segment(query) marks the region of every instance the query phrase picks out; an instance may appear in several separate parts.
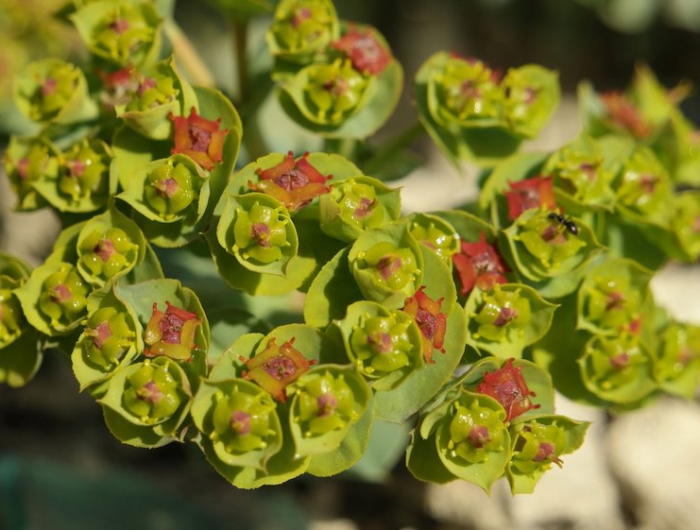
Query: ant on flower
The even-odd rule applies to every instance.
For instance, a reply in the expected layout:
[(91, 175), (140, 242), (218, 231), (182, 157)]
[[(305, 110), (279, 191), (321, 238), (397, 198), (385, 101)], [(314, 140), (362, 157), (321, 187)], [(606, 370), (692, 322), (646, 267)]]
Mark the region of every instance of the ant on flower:
[(548, 220), (556, 221), (566, 228), (567, 231), (572, 234), (577, 236), (579, 232), (578, 225), (571, 219), (567, 218), (560, 214), (555, 212), (548, 213)]

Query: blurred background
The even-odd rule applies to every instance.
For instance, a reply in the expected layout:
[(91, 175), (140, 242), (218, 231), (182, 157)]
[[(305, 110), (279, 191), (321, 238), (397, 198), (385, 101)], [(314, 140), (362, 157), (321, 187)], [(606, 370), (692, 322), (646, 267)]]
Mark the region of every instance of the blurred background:
[[(700, 450), (700, 406), (667, 398), (652, 407), (617, 418), (559, 400), (561, 412), (575, 418), (594, 422), (583, 448), (545, 476), (534, 495), (512, 498), (504, 484), (497, 484), (490, 498), (477, 488), (463, 483), (427, 487), (410, 477), (401, 460), (407, 433), (400, 429), (381, 434), (368, 457), (357, 469), (332, 479), (298, 478), (282, 486), (249, 492), (234, 489), (209, 466), (194, 445), (173, 445), (150, 451), (123, 446), (107, 431), (99, 408), (89, 396), (80, 394), (67, 361), (49, 354), (34, 381), (22, 390), (0, 386), (0, 528), (9, 530), (160, 529), (335, 530), (601, 529), (700, 530)], [(589, 79), (597, 90), (624, 89), (638, 63), (646, 62), (669, 89), (685, 79), (700, 87), (700, 0), (335, 0), (340, 17), (375, 25), (385, 36), (405, 70), (406, 84), (400, 106), (379, 136), (391, 134), (415, 119), (411, 103), (411, 80), (417, 69), (434, 52), (447, 49), (482, 59), (494, 69), (536, 63), (558, 71), (564, 94), (561, 107), (541, 136), (526, 149), (555, 150), (577, 134), (579, 125), (575, 99), (578, 82)], [(80, 59), (78, 40), (67, 25), (51, 18), (64, 0), (0, 0), (0, 150), (11, 133), (27, 133), (27, 127), (8, 103), (13, 73), (29, 60), (54, 54)], [(428, 210), (453, 206), (475, 196), (475, 168), (458, 173), (424, 137), (411, 147), (423, 165), (401, 182), (406, 210)], [(214, 9), (200, 0), (177, 0), (174, 5), (175, 18), (215, 77), (216, 84), (235, 98), (233, 37), (227, 24)], [(58, 229), (49, 212), (21, 214), (11, 212), (14, 200), (4, 178), (0, 180), (0, 250), (12, 252), (37, 265), (47, 253)], [(692, 299), (700, 289), (700, 273), (696, 267), (670, 266), (653, 281), (656, 299), (680, 319), (700, 323), (700, 305)], [(263, 106), (263, 128), (273, 150), (285, 151), (310, 142), (282, 117), (272, 97)], [(257, 67), (265, 68), (264, 33), (270, 18), (259, 17), (250, 32), (251, 52), (261, 58)], [(681, 106), (690, 120), (700, 124), (700, 95), (694, 92)]]

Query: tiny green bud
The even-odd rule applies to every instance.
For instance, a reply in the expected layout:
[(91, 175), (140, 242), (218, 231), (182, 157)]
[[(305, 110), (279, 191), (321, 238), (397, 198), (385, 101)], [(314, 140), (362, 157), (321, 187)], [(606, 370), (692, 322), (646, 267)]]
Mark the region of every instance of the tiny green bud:
[(19, 301), (12, 296), (12, 291), (19, 283), (6, 276), (0, 275), (0, 350), (21, 336), (26, 326), (26, 322)]
[(302, 377), (295, 385), (295, 398), (292, 412), (294, 419), (300, 426), (303, 438), (308, 438), (323, 435), (332, 431), (341, 430), (360, 418), (355, 406), (356, 399), (351, 388), (344, 379), (343, 374), (334, 375), (330, 372), (321, 373), (315, 372)]
[(482, 292), (482, 304), (477, 313), (471, 316), (478, 324), (478, 329), (474, 336), (476, 338), (483, 338), (493, 341), (506, 341), (509, 330), (518, 333), (523, 333), (525, 327), (529, 324), (531, 315), (530, 304), (527, 298), (520, 295), (520, 289), (512, 290), (502, 290), (500, 284), (495, 284), (492, 290), (487, 292)]
[(86, 360), (100, 368), (107, 370), (114, 368), (124, 356), (130, 347), (135, 344), (135, 332), (127, 322), (125, 314), (112, 307), (108, 306), (97, 310), (89, 316), (88, 321), (81, 344)]
[(353, 326), (350, 341), (351, 352), (362, 372), (370, 377), (379, 377), (417, 363), (422, 355), (422, 343), (419, 336), (416, 332), (412, 319), (400, 311), (392, 311), (389, 316), (364, 317), (357, 325)]
[(194, 174), (182, 163), (175, 163), (169, 158), (167, 162), (153, 169), (147, 176), (147, 182), (144, 188), (145, 199), (152, 209), (164, 219), (168, 220), (183, 212), (196, 198), (198, 193), (194, 186), (194, 180), (200, 178)]
[(43, 283), (38, 304), (39, 309), (50, 321), (51, 328), (64, 328), (74, 323), (85, 309), (87, 303), (88, 287), (73, 265), (62, 263), (56, 272), (49, 275)]
[(275, 11), (274, 21), (267, 35), (272, 54), (292, 60), (305, 61), (313, 54), (324, 49), (336, 36), (338, 23), (333, 4), (327, 0), (282, 0)]
[(366, 270), (370, 272), (374, 282), (383, 287), (387, 287), (393, 291), (406, 291), (415, 292), (415, 284), (420, 273), (417, 261), (412, 251), (407, 248), (400, 248), (388, 241), (384, 241), (375, 244), (366, 251), (358, 254), (356, 266), (361, 270)]
[(307, 67), (308, 77), (308, 82), (304, 90), (306, 95), (312, 120), (320, 124), (338, 124), (342, 122), (358, 109), (362, 96), (368, 84), (367, 79), (353, 68), (350, 60), (337, 59), (332, 64), (317, 64)]
[(439, 440), (444, 446), (445, 456), (456, 463), (469, 464), (474, 464), (487, 461), (491, 452), (500, 452), (506, 450), (504, 443), (507, 439), (505, 425), (505, 411), (482, 406), (478, 399), (463, 399), (454, 402), (451, 406), (452, 412), (452, 417), (444, 426), (444, 431)]
[(234, 384), (230, 393), (219, 392), (215, 396), (215, 403), (212, 416), (213, 426), (213, 432), (207, 433), (214, 442), (222, 444), (226, 452), (235, 455), (240, 455), (252, 451), (258, 451), (263, 450), (276, 441), (279, 435), (275, 428), (275, 404), (271, 396), (263, 391), (255, 391), (250, 389), (247, 383), (238, 381)]
[(539, 423), (533, 419), (519, 431), (514, 441), (514, 448), (511, 460), (511, 469), (513, 473), (527, 475), (544, 472), (554, 464), (561, 467), (562, 462), (559, 456), (566, 447), (566, 437), (563, 429), (554, 423), (548, 424)]
[(233, 230), (235, 242), (232, 251), (245, 261), (252, 260), (265, 264), (280, 260), (287, 254), (287, 248), (292, 246), (288, 239), (288, 232), (291, 221), (288, 213), (282, 204), (276, 207), (267, 206), (256, 201), (247, 212), (242, 207), (237, 209)]
[(154, 424), (163, 422), (172, 416), (180, 407), (182, 400), (178, 390), (181, 384), (173, 375), (171, 369), (171, 362), (166, 358), (160, 358), (153, 361), (145, 361), (140, 368), (127, 377), (123, 398), (123, 404), (126, 410), (142, 422)]
[(68, 196), (71, 202), (76, 203), (82, 199), (92, 197), (95, 202), (105, 203), (108, 197), (109, 163), (110, 159), (103, 144), (98, 141), (90, 141), (85, 139), (74, 146), (62, 155), (62, 168), (58, 180), (58, 190), (63, 194)]

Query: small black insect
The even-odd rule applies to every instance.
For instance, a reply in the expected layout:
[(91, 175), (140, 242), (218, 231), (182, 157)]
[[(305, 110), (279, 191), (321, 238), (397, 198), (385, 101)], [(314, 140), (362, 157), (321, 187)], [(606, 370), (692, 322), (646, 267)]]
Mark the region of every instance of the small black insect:
[(558, 222), (565, 227), (568, 232), (574, 235), (578, 235), (578, 225), (572, 220), (567, 218), (560, 214), (553, 212), (548, 214), (548, 219)]

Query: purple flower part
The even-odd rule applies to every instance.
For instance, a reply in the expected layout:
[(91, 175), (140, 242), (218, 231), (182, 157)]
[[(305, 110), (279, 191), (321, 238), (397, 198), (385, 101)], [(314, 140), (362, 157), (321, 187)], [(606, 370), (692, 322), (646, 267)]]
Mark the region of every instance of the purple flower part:
[(153, 184), (156, 189), (159, 196), (164, 196), (170, 198), (172, 198), (177, 191), (179, 190), (180, 186), (176, 180), (172, 178), (168, 178), (160, 181), (158, 181)]
[(137, 91), (140, 98), (148, 90), (156, 87), (156, 83), (155, 79), (151, 78), (144, 78), (142, 82), (140, 83)]
[(139, 399), (155, 404), (159, 402), (164, 396), (164, 395), (158, 387), (154, 381), (150, 381), (144, 385), (137, 391), (137, 395)]
[(614, 291), (608, 295), (606, 306), (606, 311), (615, 310), (619, 310), (623, 308), (626, 302), (625, 297), (623, 293), (618, 291)]
[(101, 349), (103, 345), (112, 335), (111, 328), (110, 330), (108, 321), (104, 321), (95, 328), (95, 333), (93, 336), (93, 342), (96, 348)]
[(628, 366), (630, 362), (630, 357), (628, 353), (624, 352), (623, 353), (617, 354), (611, 357), (609, 361), (612, 368), (616, 371), (622, 370)]
[(293, 375), (297, 369), (292, 360), (286, 357), (280, 356), (272, 359), (263, 365), (263, 369), (272, 377), (278, 380), (283, 380)]
[(251, 233), (252, 238), (256, 240), (256, 241), (259, 246), (267, 248), (271, 246), (270, 239), (270, 227), (266, 224), (261, 222), (257, 222), (252, 224)]
[(57, 87), (57, 82), (55, 78), (48, 77), (42, 84), (41, 87), (41, 93), (43, 97), (49, 96), (54, 93)]
[(482, 448), (491, 440), (489, 431), (487, 427), (482, 425), (476, 425), (472, 427), (468, 435), (468, 439), (473, 446), (478, 449)]
[(335, 396), (331, 393), (323, 393), (317, 397), (318, 415), (320, 417), (324, 417), (329, 415), (333, 413), (336, 409), (338, 405), (338, 402)]
[(121, 18), (116, 20), (109, 25), (109, 28), (118, 34), (121, 34), (128, 30), (130, 26), (128, 19)]
[(234, 410), (231, 414), (229, 424), (232, 430), (234, 430), (237, 435), (241, 436), (245, 435), (249, 433), (251, 429), (250, 414), (240, 410)]
[(495, 326), (499, 327), (503, 326), (516, 319), (518, 315), (517, 309), (509, 307), (502, 307), (499, 315), (493, 323)]
[(368, 345), (375, 351), (380, 354), (386, 354), (390, 353), (393, 349), (393, 344), (389, 333), (374, 333), (368, 335), (367, 340)]
[(99, 241), (98, 244), (94, 247), (93, 251), (103, 262), (107, 262), (116, 251), (113, 241), (110, 239), (106, 238)]
[(389, 255), (382, 258), (378, 263), (377, 268), (382, 278), (386, 280), (393, 275), (396, 271), (400, 270), (402, 264), (402, 260), (397, 256)]
[(438, 328), (438, 322), (436, 316), (425, 309), (419, 308), (415, 317), (414, 317), (417, 324), (422, 333), (427, 339), (432, 340)]
[(377, 200), (372, 200), (366, 197), (361, 199), (360, 204), (353, 213), (353, 217), (357, 219), (361, 219), (369, 215), (376, 205)]
[(162, 340), (167, 343), (172, 344), (180, 344), (180, 339), (182, 327), (186, 321), (176, 314), (169, 314), (166, 312), (159, 325), (162, 335)]
[(63, 303), (67, 302), (72, 299), (73, 296), (69, 288), (66, 284), (59, 284), (54, 287), (51, 291), (51, 300), (56, 303)]

